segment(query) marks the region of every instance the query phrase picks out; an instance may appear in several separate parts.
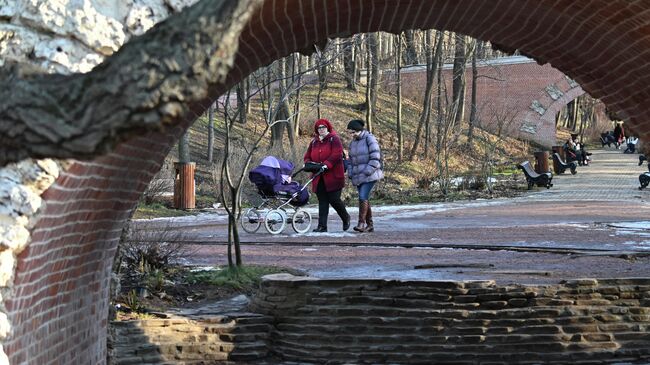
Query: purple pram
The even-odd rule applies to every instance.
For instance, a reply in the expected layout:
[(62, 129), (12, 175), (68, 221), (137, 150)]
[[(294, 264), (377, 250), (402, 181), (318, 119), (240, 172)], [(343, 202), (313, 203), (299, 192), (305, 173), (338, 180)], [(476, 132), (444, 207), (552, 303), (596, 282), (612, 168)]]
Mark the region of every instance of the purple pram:
[(276, 196), (285, 198), (290, 197), (289, 203), (294, 206), (303, 206), (309, 201), (309, 193), (307, 189), (296, 182), (291, 181), (294, 166), (291, 162), (279, 159), (272, 156), (268, 156), (262, 160), (259, 166), (251, 170), (249, 174), (249, 180), (256, 185), (260, 194), (266, 197), (272, 197)]
[[(309, 163), (297, 172), (292, 174), (294, 166), (291, 162), (279, 159), (273, 156), (266, 156), (259, 165), (249, 172), (249, 179), (256, 187), (262, 199), (262, 203), (255, 207), (249, 208), (241, 215), (241, 226), (246, 232), (255, 233), (263, 223), (269, 233), (276, 234), (281, 233), (287, 223), (291, 224), (293, 229), (298, 233), (305, 233), (310, 229), (311, 221), (311, 214), (302, 208), (309, 201), (309, 186), (315, 177), (323, 172), (320, 164)], [(291, 179), (302, 171), (314, 172), (312, 178), (303, 185)]]

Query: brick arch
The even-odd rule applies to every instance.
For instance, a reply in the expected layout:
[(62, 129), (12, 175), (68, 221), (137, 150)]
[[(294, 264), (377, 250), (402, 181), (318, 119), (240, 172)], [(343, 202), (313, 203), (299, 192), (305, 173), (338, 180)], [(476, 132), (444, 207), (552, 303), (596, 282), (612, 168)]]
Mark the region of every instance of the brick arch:
[(518, 49), (542, 63), (548, 62), (575, 80), (590, 94), (602, 100), (638, 131), (644, 141), (650, 138), (650, 108), (646, 102), (650, 94), (650, 86), (647, 62), (650, 45), (644, 25), (650, 23), (650, 5), (624, 0), (580, 0), (561, 2), (547, 0), (497, 1), (465, 0), (450, 1), (444, 0), (266, 0), (240, 37), (240, 45), (232, 71), (224, 83), (211, 88), (206, 99), (191, 105), (189, 113), (175, 121), (178, 128), (163, 132), (153, 132), (121, 144), (110, 153), (88, 162), (74, 162), (43, 195), (44, 206), (30, 230), (32, 241), (18, 257), (14, 274), (13, 298), (5, 300), (6, 313), (12, 324), (12, 336), (2, 345), (10, 364), (103, 363), (106, 355), (106, 315), (110, 269), (121, 227), (147, 183), (179, 136), (209, 104), (211, 100), (257, 68), (296, 50), (312, 51), (312, 43), (322, 43), (326, 38), (380, 30), (393, 32), (413, 28), (432, 28), (456, 31), (481, 39), (489, 40), (505, 49)]
[[(564, 94), (556, 99), (554, 99), (551, 95), (547, 93), (544, 98), (549, 104), (540, 103), (545, 109), (543, 114), (538, 117), (539, 123), (545, 131), (553, 131), (553, 135), (547, 140), (555, 142), (556, 120), (557, 113), (570, 102), (580, 96), (585, 94), (585, 92), (578, 84), (563, 93)], [(540, 114), (535, 112), (534, 116), (536, 117)]]

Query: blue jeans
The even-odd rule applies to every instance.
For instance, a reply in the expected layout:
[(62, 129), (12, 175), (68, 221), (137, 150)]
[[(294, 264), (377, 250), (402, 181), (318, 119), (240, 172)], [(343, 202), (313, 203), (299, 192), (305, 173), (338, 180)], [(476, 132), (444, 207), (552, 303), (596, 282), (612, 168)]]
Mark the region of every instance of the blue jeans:
[(373, 182), (368, 182), (360, 184), (357, 188), (359, 196), (359, 201), (365, 200), (369, 200), (370, 193), (376, 182), (377, 181), (371, 181)]

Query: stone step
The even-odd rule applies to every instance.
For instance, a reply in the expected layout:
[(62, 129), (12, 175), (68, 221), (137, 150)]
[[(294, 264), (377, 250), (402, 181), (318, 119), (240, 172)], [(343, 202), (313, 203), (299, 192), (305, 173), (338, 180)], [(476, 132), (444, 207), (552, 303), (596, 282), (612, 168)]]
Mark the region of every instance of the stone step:
[(365, 334), (351, 334), (347, 335), (341, 334), (324, 335), (322, 332), (302, 333), (275, 331), (271, 338), (298, 342), (306, 345), (317, 344), (325, 344), (345, 347), (349, 346), (400, 345), (426, 345), (433, 344), (437, 345), (456, 344), (473, 344), (482, 345), (527, 343), (534, 341), (554, 343), (570, 343), (576, 341), (582, 341), (588, 343), (613, 342), (611, 334), (595, 333), (588, 333), (579, 335), (563, 334), (519, 334), (497, 335), (456, 335), (444, 334), (436, 335), (399, 333), (384, 335), (377, 335), (373, 333)]
[(307, 351), (288, 347), (283, 355), (284, 359), (297, 361), (302, 365), (306, 361), (349, 364), (385, 364), (389, 363), (404, 364), (420, 364), (424, 365), (437, 364), (500, 364), (504, 365), (509, 364), (577, 364), (576, 358), (584, 359), (591, 358), (587, 363), (594, 364), (606, 359), (618, 359), (619, 355), (609, 350), (595, 352), (586, 356), (582, 353), (571, 352), (551, 353), (528, 352), (523, 350), (511, 353), (501, 353), (494, 351), (480, 352), (462, 352), (450, 347), (447, 351), (430, 353), (428, 352), (418, 353), (394, 351), (364, 351), (355, 353), (347, 352), (327, 353), (329, 352)]
[[(359, 305), (328, 305), (322, 304), (317, 306), (311, 305), (306, 305), (295, 309), (294, 314), (300, 316), (311, 316), (315, 317), (326, 316), (363, 316), (396, 317), (413, 317), (418, 318), (430, 316), (445, 318), (467, 318), (471, 316), (472, 319), (519, 319), (542, 318), (554, 318), (572, 315), (570, 314), (564, 314), (564, 308), (546, 306), (534, 308), (530, 307), (518, 308), (499, 308), (484, 310), (474, 308), (470, 311), (456, 308), (450, 308), (436, 309), (428, 307), (422, 308), (412, 307), (406, 308), (383, 306)], [(598, 311), (592, 308), (587, 314), (591, 314), (598, 313)], [(602, 313), (605, 314), (607, 310), (601, 309)]]
[(307, 338), (299, 336), (285, 336), (274, 341), (273, 348), (291, 346), (297, 349), (312, 351), (340, 352), (353, 353), (368, 351), (394, 351), (408, 353), (428, 353), (447, 352), (451, 349), (464, 353), (471, 353), (479, 350), (517, 353), (525, 349), (548, 353), (560, 352), (568, 350), (583, 350), (587, 349), (600, 350), (618, 349), (619, 345), (614, 342), (602, 342), (572, 343), (557, 336), (544, 335), (540, 336), (518, 336), (519, 338), (496, 338), (489, 341), (478, 336), (474, 337), (455, 337), (441, 338), (438, 342), (416, 343), (407, 344), (401, 342), (396, 338), (392, 341), (388, 338), (372, 338), (364, 337), (355, 341), (351, 341), (352, 337), (348, 338), (338, 336), (333, 340), (324, 339), (320, 341), (311, 341)]

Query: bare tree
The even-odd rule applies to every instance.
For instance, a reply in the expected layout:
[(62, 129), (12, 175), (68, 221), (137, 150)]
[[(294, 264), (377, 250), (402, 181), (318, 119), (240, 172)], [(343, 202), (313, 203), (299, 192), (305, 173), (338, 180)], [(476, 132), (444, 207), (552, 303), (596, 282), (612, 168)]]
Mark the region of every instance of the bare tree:
[[(275, 120), (273, 116), (269, 115), (267, 121), (274, 120), (269, 123), (267, 122), (263, 131), (253, 143), (251, 148), (243, 154), (234, 152), (233, 139), (233, 129), (238, 112), (233, 115), (229, 112), (229, 101), (230, 93), (228, 93), (224, 104), (225, 136), (223, 155), (221, 166), (219, 170), (213, 172), (213, 179), (216, 183), (220, 182), (222, 187), (222, 203), (228, 215), (228, 263), (230, 267), (242, 265), (239, 231), (237, 223), (241, 213), (241, 201), (242, 183), (250, 165), (252, 159), (255, 152), (270, 129), (276, 124), (284, 121)], [(277, 114), (280, 104), (279, 102), (277, 107), (274, 113)], [(233, 258), (233, 247), (234, 249), (234, 261)], [(240, 137), (240, 144), (242, 140)]]
[(344, 71), (346, 82), (346, 88), (353, 91), (357, 91), (356, 82), (356, 57), (355, 42), (354, 38), (348, 38), (344, 41), (343, 48), (343, 57)]
[(473, 140), (474, 128), (478, 121), (477, 104), (477, 81), (478, 77), (477, 62), (477, 55), (483, 47), (483, 42), (481, 41), (473, 40), (470, 48), (474, 49), (473, 50), (471, 58), (472, 65), (472, 86), (470, 106), (470, 114), (468, 130), (467, 137), (467, 146), (471, 147)]
[(438, 118), (440, 123), (439, 127), (440, 141), (435, 158), (436, 161), (437, 173), (436, 179), (441, 192), (445, 196), (449, 193), (451, 177), (450, 175), (449, 162), (452, 148), (456, 145), (460, 134), (455, 133), (455, 125), (458, 104), (452, 103), (448, 107), (438, 111), (442, 115)]
[(466, 65), (466, 43), (464, 35), (457, 33), (455, 35), (455, 51), (453, 67), (452, 97), (453, 103), (457, 105), (455, 116), (455, 124), (457, 128), (460, 128), (461, 122), (464, 118), (466, 81), (465, 75)]
[(405, 38), (406, 47), (405, 58), (406, 56), (405, 65), (414, 65), (418, 64), (418, 59), (417, 52), (415, 48), (414, 35), (415, 30), (408, 30), (404, 32)]
[(409, 160), (413, 161), (416, 155), (422, 136), (422, 131), (430, 117), (431, 109), (431, 99), (435, 75), (438, 68), (438, 64), (441, 58), (443, 33), (439, 31), (436, 38), (435, 54), (432, 53), (433, 45), (431, 44), (433, 31), (429, 30), (425, 39), (425, 49), (427, 61), (426, 72), (426, 81), (425, 92), (423, 100), (423, 108), (419, 120), (415, 138), (411, 150)]
[(238, 113), (239, 117), (239, 121), (241, 124), (245, 124), (247, 120), (247, 111), (249, 110), (248, 103), (249, 105), (248, 99), (249, 100), (246, 96), (246, 84), (245, 80), (241, 80), (237, 85), (236, 91), (237, 99), (237, 105), (239, 110)]
[(214, 129), (215, 131), (214, 124), (214, 116), (216, 103), (212, 103), (208, 109), (208, 137), (207, 158), (209, 163), (213, 162), (214, 154), (214, 142), (215, 136)]
[[(494, 173), (494, 158), (495, 152), (503, 142), (502, 137), (508, 128), (512, 125), (517, 113), (516, 113), (515, 109), (507, 105), (490, 105), (489, 110), (491, 117), (490, 119), (493, 124), (491, 129), (495, 136), (491, 139), (489, 138), (484, 138), (482, 142), (483, 144), (484, 155), (481, 162), (480, 169), (481, 176), (489, 193), (492, 194), (494, 190), (494, 186), (492, 182), (492, 178)], [(482, 108), (483, 111), (488, 108)]]
[(396, 85), (396, 126), (397, 130), (398, 150), (398, 161), (402, 162), (403, 158), (403, 146), (402, 123), (402, 109), (401, 68), (402, 46), (402, 34), (401, 32), (395, 36), (395, 46), (396, 50), (395, 61)]

